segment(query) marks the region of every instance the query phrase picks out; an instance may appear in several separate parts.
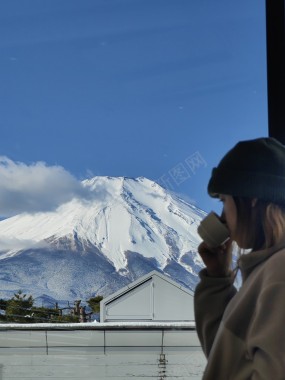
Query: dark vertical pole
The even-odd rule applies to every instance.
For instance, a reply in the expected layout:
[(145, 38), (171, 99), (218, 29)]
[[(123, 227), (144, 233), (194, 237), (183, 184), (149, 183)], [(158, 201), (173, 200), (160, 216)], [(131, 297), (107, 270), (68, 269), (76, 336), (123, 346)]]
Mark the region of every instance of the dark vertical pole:
[(285, 144), (285, 21), (285, 0), (266, 0), (266, 24), (267, 46), (267, 75), (268, 97), (268, 112), (269, 136), (274, 137)]

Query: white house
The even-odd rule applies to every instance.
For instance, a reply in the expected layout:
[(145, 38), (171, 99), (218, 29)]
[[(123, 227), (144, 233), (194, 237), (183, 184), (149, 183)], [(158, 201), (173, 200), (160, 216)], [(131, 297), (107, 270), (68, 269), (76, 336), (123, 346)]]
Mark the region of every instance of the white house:
[(144, 276), (101, 301), (100, 306), (100, 322), (130, 321), (160, 321), (164, 322), (171, 321), (176, 321), (185, 322), (194, 321), (193, 292), (183, 287), (166, 276), (156, 271), (153, 271)]

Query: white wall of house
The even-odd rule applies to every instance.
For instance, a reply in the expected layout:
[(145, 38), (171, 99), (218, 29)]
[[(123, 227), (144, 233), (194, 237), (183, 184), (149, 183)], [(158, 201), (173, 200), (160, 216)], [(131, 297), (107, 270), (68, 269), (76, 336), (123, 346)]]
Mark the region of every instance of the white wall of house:
[(157, 271), (153, 271), (110, 296), (102, 300), (100, 304), (100, 322), (127, 321), (194, 321), (193, 293)]

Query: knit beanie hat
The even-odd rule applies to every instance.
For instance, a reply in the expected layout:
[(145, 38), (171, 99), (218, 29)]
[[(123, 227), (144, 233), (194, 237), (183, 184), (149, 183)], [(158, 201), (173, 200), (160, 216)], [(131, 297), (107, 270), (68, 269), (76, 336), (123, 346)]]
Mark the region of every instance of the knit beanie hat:
[(273, 138), (259, 138), (254, 140), (242, 141), (236, 144), (222, 159), (217, 167), (213, 169), (211, 177), (208, 186), (208, 192), (210, 196), (216, 197), (220, 194), (225, 194), (235, 196), (254, 198), (279, 204), (285, 204), (285, 146)]

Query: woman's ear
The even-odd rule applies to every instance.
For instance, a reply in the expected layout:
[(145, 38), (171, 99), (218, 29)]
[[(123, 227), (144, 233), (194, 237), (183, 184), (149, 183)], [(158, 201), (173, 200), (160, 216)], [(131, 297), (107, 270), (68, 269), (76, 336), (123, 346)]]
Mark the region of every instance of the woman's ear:
[(258, 199), (257, 198), (253, 198), (251, 201), (251, 206), (254, 207), (255, 207), (256, 204)]

